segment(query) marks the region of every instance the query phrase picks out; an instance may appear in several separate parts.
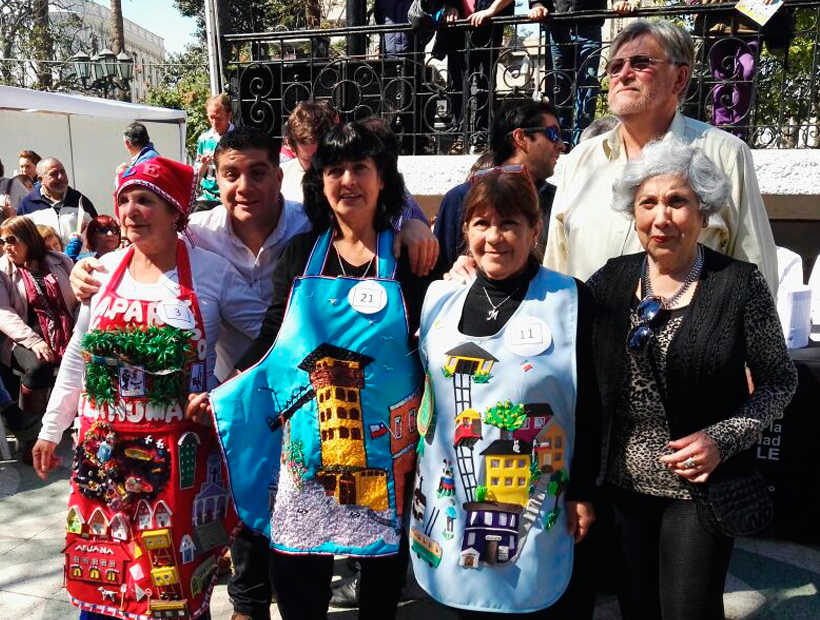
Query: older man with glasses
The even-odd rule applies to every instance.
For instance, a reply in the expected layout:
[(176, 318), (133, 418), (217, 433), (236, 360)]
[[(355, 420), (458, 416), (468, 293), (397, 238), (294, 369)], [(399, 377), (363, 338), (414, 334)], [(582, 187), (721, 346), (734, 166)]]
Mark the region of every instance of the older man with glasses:
[(724, 131), (682, 115), (678, 110), (690, 80), (694, 57), (694, 45), (688, 33), (670, 22), (637, 20), (621, 31), (613, 41), (606, 70), (610, 80), (608, 107), (622, 121), (613, 130), (579, 144), (572, 152), (556, 181), (557, 189), (550, 221), (544, 264), (550, 268), (586, 280), (610, 258), (640, 251), (642, 247), (630, 222), (611, 209), (613, 180), (619, 178), (628, 161), (639, 156), (644, 146), (652, 140), (677, 138), (686, 144), (698, 147), (729, 176), (731, 188), (731, 198), (727, 205), (710, 217), (699, 238), (703, 244), (729, 256), (757, 264), (773, 292), (777, 285), (776, 252), (772, 233), (758, 185), (750, 149), (744, 142)]

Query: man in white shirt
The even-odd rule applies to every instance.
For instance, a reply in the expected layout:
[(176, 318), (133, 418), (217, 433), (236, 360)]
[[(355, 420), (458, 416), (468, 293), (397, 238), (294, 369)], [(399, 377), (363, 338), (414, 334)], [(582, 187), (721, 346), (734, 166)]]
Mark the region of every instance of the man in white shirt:
[(774, 292), (777, 286), (777, 267), (774, 240), (757, 181), (750, 149), (745, 143), (724, 131), (682, 115), (677, 110), (680, 100), (686, 94), (694, 58), (694, 46), (688, 32), (670, 22), (637, 20), (629, 25), (613, 39), (607, 71), (610, 77), (609, 108), (622, 122), (611, 131), (581, 143), (567, 157), (562, 172), (555, 181), (557, 190), (551, 215), (544, 264), (550, 268), (586, 280), (610, 258), (642, 251), (632, 221), (611, 209), (612, 183), (620, 174), (628, 160), (637, 157), (649, 141), (674, 137), (700, 148), (727, 173), (731, 186), (731, 202), (710, 219), (700, 238), (704, 244), (727, 255), (757, 264)]

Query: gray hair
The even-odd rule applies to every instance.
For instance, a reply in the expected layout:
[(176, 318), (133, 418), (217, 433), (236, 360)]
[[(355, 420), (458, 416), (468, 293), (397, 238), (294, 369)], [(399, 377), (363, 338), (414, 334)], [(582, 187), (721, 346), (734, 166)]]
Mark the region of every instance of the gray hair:
[(638, 20), (629, 24), (615, 36), (611, 44), (610, 51), (610, 58), (614, 57), (622, 46), (642, 36), (650, 36), (665, 50), (668, 60), (678, 65), (686, 66), (690, 68), (688, 79), (680, 96), (681, 100), (685, 97), (694, 64), (695, 50), (693, 41), (689, 33), (681, 27), (667, 20), (648, 21), (644, 20)]
[(713, 215), (730, 202), (730, 185), (726, 175), (700, 148), (694, 147), (675, 138), (663, 140), (656, 140), (646, 145), (638, 157), (628, 162), (620, 177), (613, 182), (613, 209), (634, 218), (634, 204), (639, 187), (650, 178), (667, 175), (678, 176), (685, 180), (700, 202), (700, 212), (707, 217)]
[(617, 116), (611, 115), (606, 115), (592, 121), (593, 122), (582, 131), (579, 142), (582, 142), (612, 130), (620, 122)]
[(62, 162), (58, 159), (54, 157), (47, 157), (40, 160), (36, 165), (36, 172), (38, 177), (42, 178), (45, 174), (48, 168), (49, 168), (55, 163), (62, 165)]

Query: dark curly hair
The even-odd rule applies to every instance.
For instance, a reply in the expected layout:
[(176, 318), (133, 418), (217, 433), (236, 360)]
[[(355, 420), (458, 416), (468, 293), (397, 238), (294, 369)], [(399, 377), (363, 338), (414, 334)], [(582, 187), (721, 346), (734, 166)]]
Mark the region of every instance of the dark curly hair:
[(305, 211), (315, 231), (323, 231), (329, 228), (334, 221), (332, 210), (324, 194), (323, 173), (329, 167), (344, 161), (354, 162), (372, 158), (384, 184), (378, 196), (378, 202), (373, 224), (377, 231), (389, 229), (402, 213), (404, 206), (405, 187), (402, 175), (398, 172), (396, 156), (390, 152), (376, 132), (359, 122), (351, 122), (345, 124), (334, 126), (320, 138), (311, 166), (306, 172), (302, 181)]

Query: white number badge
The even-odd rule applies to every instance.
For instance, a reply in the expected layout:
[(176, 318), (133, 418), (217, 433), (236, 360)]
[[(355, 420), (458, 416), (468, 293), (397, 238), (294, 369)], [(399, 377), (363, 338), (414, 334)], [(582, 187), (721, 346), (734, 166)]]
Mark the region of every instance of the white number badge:
[(543, 320), (530, 316), (524, 316), (510, 322), (505, 331), (505, 344), (515, 354), (522, 357), (528, 357), (538, 355), (548, 349), (552, 341), (550, 329)]
[(181, 329), (192, 329), (196, 327), (195, 317), (188, 307), (182, 302), (178, 300), (172, 300), (159, 303), (157, 309), (157, 315), (167, 325)]
[(350, 291), (348, 295), (348, 302), (354, 309), (360, 313), (368, 315), (377, 313), (383, 309), (387, 303), (387, 292), (383, 286), (377, 282), (369, 281), (364, 281), (355, 285)]

